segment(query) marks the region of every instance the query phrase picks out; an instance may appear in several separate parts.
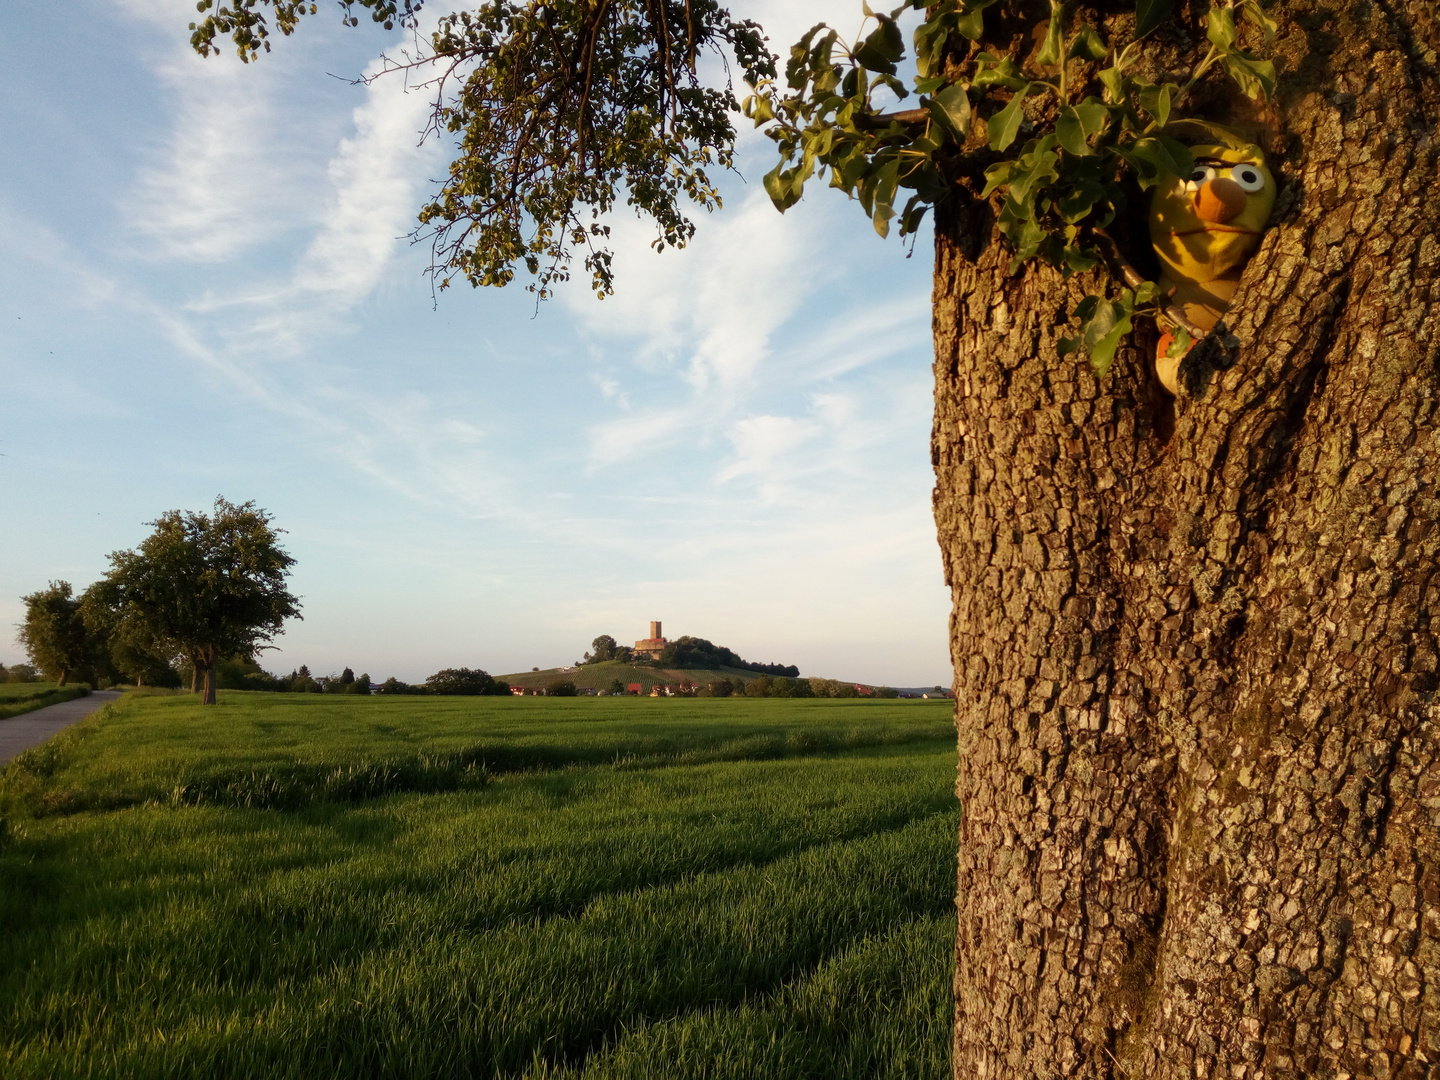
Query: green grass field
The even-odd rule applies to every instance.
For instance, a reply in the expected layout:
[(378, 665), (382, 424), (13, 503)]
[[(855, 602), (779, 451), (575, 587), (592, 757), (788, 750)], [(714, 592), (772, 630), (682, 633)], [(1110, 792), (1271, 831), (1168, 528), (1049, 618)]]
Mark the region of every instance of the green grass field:
[[(50, 682), (37, 682), (20, 683), (0, 682), (0, 702), (9, 702), (57, 690), (57, 684)], [(67, 686), (75, 686), (73, 682)]]
[(954, 871), (954, 737), (949, 703), (754, 699), (391, 699), (222, 693), (219, 707), (203, 711), (189, 696), (130, 698), (15, 760), (0, 777), (0, 1072), (7, 1077), (152, 1077), (859, 1078), (948, 1076)]
[(31, 683), (0, 683), (0, 719), (8, 718), (51, 705), (70, 700), (83, 695), (86, 691), (85, 687), (72, 682), (61, 688), (54, 683), (35, 682)]

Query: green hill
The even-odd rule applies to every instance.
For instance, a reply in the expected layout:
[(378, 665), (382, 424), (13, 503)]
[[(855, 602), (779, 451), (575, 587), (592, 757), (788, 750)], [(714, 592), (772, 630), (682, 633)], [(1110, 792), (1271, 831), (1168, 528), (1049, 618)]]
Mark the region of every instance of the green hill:
[(616, 661), (580, 665), (572, 671), (563, 671), (557, 668), (495, 676), (510, 685), (532, 689), (544, 688), (557, 681), (566, 680), (573, 682), (579, 689), (607, 690), (616, 679), (623, 684), (640, 683), (645, 694), (655, 685), (679, 685), (684, 680), (700, 686), (727, 678), (733, 682), (747, 682), (760, 676), (758, 672), (727, 667), (698, 669), (659, 668)]

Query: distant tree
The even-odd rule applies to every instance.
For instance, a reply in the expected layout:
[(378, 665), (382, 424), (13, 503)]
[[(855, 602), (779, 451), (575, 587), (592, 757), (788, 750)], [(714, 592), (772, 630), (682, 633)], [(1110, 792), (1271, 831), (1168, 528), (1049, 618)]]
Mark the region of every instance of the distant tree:
[(614, 651), (613, 660), (624, 663), (630, 663), (634, 661), (634, 652), (633, 648), (629, 646), (617, 645)]
[(709, 689), (712, 697), (728, 697), (735, 693), (735, 683), (726, 677), (709, 684)]
[(509, 694), (509, 687), (480, 669), (458, 668), (460, 669), (444, 669), (427, 678), (425, 686), (428, 693), (440, 695), (461, 695), (470, 696), (489, 695), (496, 696)]
[(333, 674), (318, 680), (325, 693), (335, 694), (346, 694), (354, 692), (353, 687), (356, 680), (353, 670), (348, 666), (343, 669), (341, 674), (337, 676)]
[(26, 683), (38, 681), (39, 674), (33, 666), (28, 664), (10, 665), (5, 681), (12, 683)]
[(611, 681), (608, 688), (610, 693), (616, 695), (624, 695), (626, 692), (626, 684), (618, 678)]
[(128, 680), (137, 686), (178, 687), (182, 683), (174, 665), (176, 654), (150, 636), (144, 624), (121, 617), (117, 590), (107, 578), (89, 586), (80, 596), (80, 609), (87, 631), (98, 647), (92, 661), (97, 667), (108, 667), (108, 673), (117, 680)]
[(31, 660), (50, 680), (62, 686), (73, 672), (90, 664), (96, 649), (95, 639), (88, 633), (78, 600), (68, 582), (52, 581), (47, 588), (21, 598), (26, 606), (25, 621), (19, 625), (19, 638)]
[(377, 694), (410, 695), (424, 693), (423, 689), (411, 685), (391, 676), (374, 689)]
[(815, 696), (809, 680), (785, 676), (776, 676), (766, 696), (786, 698), (810, 698)]
[(372, 689), (372, 684), (370, 676), (366, 672), (356, 677), (355, 677), (350, 687), (350, 692), (359, 695), (370, 696)]
[(117, 551), (110, 556), (112, 567), (106, 577), (119, 622), (138, 638), (184, 656), (191, 666), (193, 691), (203, 674), (203, 702), (215, 704), (217, 662), (228, 655), (252, 656), (280, 633), (286, 618), (299, 618), (299, 600), (286, 589), (286, 578), (294, 561), (280, 546), (269, 515), (249, 502), (237, 505), (217, 497), (212, 514), (171, 510), (152, 523), (154, 530), (135, 551)]
[(755, 663), (745, 660), (729, 648), (716, 645), (706, 639), (685, 635), (670, 641), (657, 657), (657, 666), (691, 669), (700, 668), (728, 668), (751, 671), (776, 676), (799, 677), (799, 668), (793, 665)]
[(773, 679), (767, 675), (762, 675), (743, 684), (743, 694), (748, 697), (768, 697), (773, 684)]
[(578, 695), (578, 689), (574, 681), (564, 680), (558, 680), (549, 684), (546, 689), (547, 696), (573, 697)]
[(221, 658), (216, 662), (216, 686), (220, 689), (274, 691), (286, 686), (285, 680), (278, 679), (263, 670), (253, 658), (241, 655)]
[(583, 663), (598, 663), (607, 662), (615, 659), (617, 644), (614, 638), (609, 635), (602, 634), (593, 640), (591, 651), (586, 653)]

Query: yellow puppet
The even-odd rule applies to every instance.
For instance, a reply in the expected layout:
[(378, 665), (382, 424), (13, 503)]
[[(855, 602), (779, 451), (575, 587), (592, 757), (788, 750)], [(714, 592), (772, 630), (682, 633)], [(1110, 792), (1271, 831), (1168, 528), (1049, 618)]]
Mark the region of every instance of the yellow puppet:
[[(1168, 188), (1157, 189), (1150, 211), (1150, 237), (1163, 266), (1159, 284), (1169, 303), (1180, 308), (1191, 322), (1207, 333), (1228, 309), (1249, 256), (1256, 250), (1276, 199), (1276, 182), (1265, 164), (1263, 151), (1216, 126), (1204, 125), (1210, 134), (1225, 139), (1225, 143), (1193, 146), (1194, 167), (1190, 177)], [(1167, 356), (1174, 330), (1162, 320), (1162, 336), (1156, 355), (1157, 373), (1168, 391), (1176, 394), (1179, 359)]]

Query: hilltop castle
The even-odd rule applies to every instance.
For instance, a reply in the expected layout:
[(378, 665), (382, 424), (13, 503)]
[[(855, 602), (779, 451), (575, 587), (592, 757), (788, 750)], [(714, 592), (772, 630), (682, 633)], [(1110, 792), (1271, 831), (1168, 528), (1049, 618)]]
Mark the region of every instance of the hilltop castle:
[(660, 621), (650, 621), (650, 634), (648, 638), (636, 641), (633, 652), (637, 659), (657, 660), (668, 643), (662, 635), (661, 630), (662, 625)]

